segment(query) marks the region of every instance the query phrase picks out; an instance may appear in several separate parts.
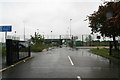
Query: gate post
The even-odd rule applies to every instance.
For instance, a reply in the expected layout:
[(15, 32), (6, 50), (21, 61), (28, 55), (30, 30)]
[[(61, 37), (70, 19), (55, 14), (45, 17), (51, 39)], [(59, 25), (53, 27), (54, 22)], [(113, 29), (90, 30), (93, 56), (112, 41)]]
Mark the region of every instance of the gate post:
[(31, 52), (30, 50), (31, 46), (30, 48), (30, 43), (29, 41), (28, 53), (28, 57), (31, 57)]
[(12, 40), (10, 39), (6, 39), (6, 63), (8, 66), (12, 64), (13, 63), (12, 60), (12, 50), (13, 52), (12, 47)]

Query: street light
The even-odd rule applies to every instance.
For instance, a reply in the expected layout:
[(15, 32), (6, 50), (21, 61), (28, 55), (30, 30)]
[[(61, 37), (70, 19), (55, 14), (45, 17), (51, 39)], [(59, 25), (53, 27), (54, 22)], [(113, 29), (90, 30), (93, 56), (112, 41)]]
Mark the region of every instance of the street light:
[(37, 33), (39, 33), (39, 29), (37, 29)]
[(43, 33), (43, 39), (44, 37), (44, 31)]
[(52, 32), (54, 31), (51, 31), (51, 44), (52, 42)]
[(24, 42), (25, 40), (25, 25), (26, 21), (25, 20), (23, 21), (24, 27)]
[(71, 23), (72, 19), (70, 19), (70, 39), (71, 37)]
[(51, 40), (52, 38), (52, 30), (51, 32)]
[(17, 39), (16, 34), (16, 30), (15, 33), (15, 41)]

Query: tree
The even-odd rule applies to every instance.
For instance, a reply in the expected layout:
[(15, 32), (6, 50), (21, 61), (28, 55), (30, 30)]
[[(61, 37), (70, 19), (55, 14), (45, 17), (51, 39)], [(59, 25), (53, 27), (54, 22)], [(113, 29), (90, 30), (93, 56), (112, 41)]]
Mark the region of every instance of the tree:
[(98, 11), (96, 11), (92, 14), (89, 16), (88, 17), (90, 26), (89, 24), (89, 26), (91, 29), (92, 33), (95, 33), (100, 32), (102, 36), (111, 37), (113, 38), (115, 49), (117, 49), (116, 42), (115, 36), (116, 37), (120, 36), (120, 2), (107, 2), (109, 3), (105, 3), (104, 5), (99, 6)]
[(91, 42), (93, 39), (91, 35), (89, 35), (89, 36), (85, 38), (86, 44), (88, 41), (90, 46), (91, 46)]
[(43, 44), (44, 40), (44, 38), (42, 38), (42, 36), (38, 33), (35, 32), (34, 36), (31, 35), (31, 40), (33, 44), (34, 45), (39, 44)]
[(91, 42), (93, 40), (91, 35), (87, 36), (89, 37), (86, 37), (85, 41), (86, 39), (86, 42)]

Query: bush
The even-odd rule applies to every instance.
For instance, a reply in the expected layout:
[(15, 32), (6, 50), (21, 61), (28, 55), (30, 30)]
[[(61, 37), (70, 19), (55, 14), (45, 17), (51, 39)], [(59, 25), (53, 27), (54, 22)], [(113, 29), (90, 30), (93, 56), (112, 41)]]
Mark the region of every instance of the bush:
[(36, 45), (31, 45), (31, 51), (34, 52), (41, 52), (45, 47), (45, 45), (43, 44), (34, 44)]
[(60, 46), (57, 42), (56, 44), (52, 44), (53, 47), (57, 47)]

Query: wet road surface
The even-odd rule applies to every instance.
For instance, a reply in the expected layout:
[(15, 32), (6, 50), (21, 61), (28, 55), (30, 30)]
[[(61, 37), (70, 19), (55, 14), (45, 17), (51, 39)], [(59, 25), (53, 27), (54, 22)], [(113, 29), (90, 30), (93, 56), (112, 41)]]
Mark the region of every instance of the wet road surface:
[(120, 68), (119, 70), (120, 65), (117, 63), (110, 61), (107, 59), (102, 57), (88, 52), (89, 49), (79, 49), (77, 50), (64, 47), (62, 48), (57, 48), (47, 51), (48, 52), (33, 53), (34, 58), (24, 63), (22, 63), (2, 73), (3, 74), (2, 77), (5, 78), (76, 78), (78, 80), (82, 80), (82, 78), (120, 78)]

